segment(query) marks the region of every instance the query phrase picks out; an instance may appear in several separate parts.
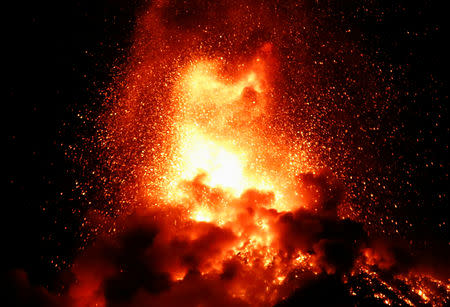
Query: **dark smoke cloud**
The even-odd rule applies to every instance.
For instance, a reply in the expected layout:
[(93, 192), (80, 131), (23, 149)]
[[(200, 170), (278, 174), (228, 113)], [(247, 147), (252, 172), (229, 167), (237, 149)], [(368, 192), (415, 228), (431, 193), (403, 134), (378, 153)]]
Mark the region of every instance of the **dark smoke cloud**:
[[(202, 271), (214, 265), (214, 259), (222, 259), (221, 255), (235, 243), (237, 238), (231, 229), (204, 222), (182, 223), (183, 212), (178, 208), (164, 207), (165, 209), (140, 209), (128, 216), (119, 218), (117, 225), (119, 231), (114, 235), (100, 236), (73, 264), (72, 271), (74, 282), (68, 283), (66, 291), (59, 296), (48, 292), (45, 288), (31, 286), (25, 272), (19, 270), (10, 272), (8, 276), (8, 298), (14, 306), (89, 306), (102, 302), (109, 306), (252, 306), (239, 298), (231, 296), (229, 290), (245, 283), (258, 285), (257, 271), (249, 271), (238, 258), (234, 257), (223, 262), (220, 273), (202, 275)], [(233, 202), (238, 209), (238, 220), (248, 232), (252, 231), (254, 214), (262, 214), (271, 220), (271, 228), (276, 236), (275, 245), (284, 259), (293, 259), (295, 251), (300, 250), (311, 255), (311, 260), (319, 271), (315, 274), (304, 274), (301, 280), (292, 279), (293, 272), (286, 278), (284, 290), (286, 298), (275, 306), (296, 306), (300, 304), (323, 306), (349, 306), (355, 302), (355, 298), (349, 295), (349, 286), (343, 281), (354, 266), (355, 260), (361, 257), (378, 270), (390, 275), (407, 272), (413, 268), (422, 269), (420, 264), (429, 263), (430, 255), (413, 258), (402, 244), (387, 240), (368, 238), (361, 224), (348, 220), (343, 220), (337, 217), (336, 211), (342, 200), (342, 188), (328, 173), (318, 175), (306, 174), (299, 176), (299, 184), (315, 192), (309, 194), (312, 209), (301, 208), (293, 212), (281, 212), (263, 208), (273, 201), (273, 194), (250, 189)], [(204, 186), (198, 179), (186, 184), (197, 198), (214, 199), (220, 191)], [(182, 270), (186, 274), (179, 280), (171, 280), (171, 273)]]
[(337, 217), (337, 209), (343, 198), (343, 190), (339, 183), (334, 180), (329, 173), (318, 174), (320, 175), (306, 174), (301, 174), (299, 177), (303, 190), (316, 192), (308, 197), (311, 204), (311, 210), (303, 209), (283, 214), (279, 218), (275, 226), (278, 231), (281, 249), (285, 250), (287, 253), (291, 253), (298, 248), (305, 251), (312, 253), (318, 265), (330, 274), (336, 273), (341, 275), (347, 272), (352, 268), (354, 260), (358, 256), (361, 244), (366, 240), (366, 235), (361, 224), (348, 220), (342, 220)]
[[(206, 223), (194, 223), (187, 228), (175, 233), (164, 224), (166, 220), (157, 213), (153, 214), (143, 214), (136, 212), (125, 220), (124, 232), (113, 238), (105, 239), (94, 246), (74, 264), (74, 270), (75, 274), (86, 280), (95, 279), (102, 281), (91, 283), (98, 286), (99, 291), (103, 292), (108, 306), (140, 306), (144, 303), (159, 306), (177, 306), (181, 303), (186, 306), (197, 306), (201, 304), (212, 305), (222, 301), (223, 306), (238, 306), (243, 304), (227, 297), (224, 284), (227, 278), (225, 276), (216, 280), (206, 280), (199, 274), (199, 269), (210, 264), (208, 262), (235, 240), (235, 236), (231, 231)], [(177, 268), (182, 268), (188, 271), (182, 282), (175, 283), (170, 280), (168, 272)], [(83, 296), (76, 285), (73, 293)]]
[(294, 291), (294, 292), (290, 297), (275, 305), (275, 307), (306, 306), (328, 306), (343, 307), (354, 306), (355, 300), (349, 294), (348, 288), (345, 285), (340, 279), (333, 276), (322, 275), (318, 278), (310, 281), (300, 288)]
[(36, 286), (32, 285), (26, 272), (22, 270), (19, 269), (15, 270), (11, 270), (5, 273), (2, 277), (2, 293), (3, 291), (2, 302), (7, 306), (19, 306), (34, 307), (38, 306), (47, 307), (51, 307), (66, 306), (71, 305), (67, 297), (61, 297), (49, 292), (48, 290), (41, 286)]
[(441, 280), (448, 280), (450, 277), (450, 269), (448, 266), (448, 260), (450, 257), (450, 246), (447, 242), (436, 240), (422, 247), (413, 247), (410, 243), (410, 241), (398, 239), (394, 239), (382, 237), (371, 238), (362, 252), (365, 258), (366, 263), (372, 266), (386, 275), (391, 276), (397, 274), (406, 274), (410, 272), (415, 272), (421, 274), (429, 274)]
[[(14, 286), (19, 293), (30, 293), (25, 298), (30, 301), (50, 306), (63, 306), (68, 302), (78, 305), (90, 305), (104, 300), (107, 306), (200, 306), (249, 306), (245, 301), (231, 297), (228, 290), (244, 282), (250, 283), (255, 282), (254, 275), (259, 272), (249, 272), (236, 257), (224, 262), (221, 273), (214, 275), (201, 275), (201, 271), (213, 265), (215, 260), (235, 242), (236, 236), (232, 230), (209, 223), (193, 222), (180, 226), (175, 225), (181, 213), (178, 209), (152, 210), (138, 210), (117, 223), (120, 230), (117, 235), (100, 237), (74, 263), (72, 269), (76, 281), (68, 286), (68, 290), (61, 298), (50, 294), (44, 289), (32, 288), (24, 278), (20, 278), (24, 273), (17, 274)], [(294, 212), (282, 213), (263, 208), (273, 200), (273, 194), (251, 190), (247, 191), (235, 202), (242, 212), (239, 216), (239, 222), (251, 231), (252, 219), (256, 211), (261, 210), (273, 220), (271, 226), (276, 236), (277, 248), (288, 259), (292, 258), (295, 250), (301, 250), (312, 255), (313, 260), (322, 273), (317, 277), (312, 275), (306, 280), (289, 288), (301, 287), (295, 291), (292, 300), (307, 295), (314, 296), (320, 286), (332, 286), (337, 295), (343, 295), (339, 281), (343, 274), (349, 271), (353, 265), (365, 236), (361, 225), (351, 221), (338, 219), (334, 213), (342, 197), (336, 197), (338, 188), (330, 179), (330, 175), (318, 175), (306, 174), (301, 176), (309, 187), (319, 192), (318, 211), (300, 209)], [(196, 195), (218, 192), (207, 190), (198, 182), (191, 182), (190, 187), (197, 190)], [(170, 272), (181, 270), (188, 272), (180, 281), (171, 281)], [(17, 302), (22, 303), (23, 299), (17, 296)], [(286, 283), (290, 282), (288, 277)]]

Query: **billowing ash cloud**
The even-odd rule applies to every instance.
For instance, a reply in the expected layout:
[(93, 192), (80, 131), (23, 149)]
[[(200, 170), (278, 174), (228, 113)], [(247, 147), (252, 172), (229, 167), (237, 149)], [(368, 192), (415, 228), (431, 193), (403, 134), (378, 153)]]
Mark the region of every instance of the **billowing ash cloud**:
[(7, 306), (30, 306), (28, 307), (36, 306), (49, 307), (70, 306), (72, 301), (67, 297), (62, 297), (52, 293), (42, 286), (36, 286), (31, 284), (26, 272), (20, 269), (17, 269), (6, 272), (2, 277), (2, 285), (4, 293), (4, 296), (1, 301)]
[[(74, 281), (67, 284), (66, 291), (59, 295), (49, 293), (45, 288), (31, 286), (25, 272), (18, 270), (8, 274), (8, 299), (12, 305), (25, 306), (254, 306), (295, 306), (299, 304), (315, 304), (321, 306), (346, 306), (359, 303), (350, 293), (348, 278), (356, 272), (362, 261), (390, 275), (421, 267), (417, 259), (413, 261), (398, 244), (379, 239), (368, 239), (361, 224), (337, 217), (336, 210), (342, 199), (342, 187), (326, 174), (304, 174), (298, 177), (303, 185), (316, 192), (309, 200), (315, 204), (311, 209), (300, 208), (291, 212), (282, 212), (264, 208), (274, 199), (271, 193), (249, 190), (229, 202), (234, 204), (237, 214), (236, 222), (240, 223), (247, 233), (255, 232), (255, 216), (265, 216), (273, 232), (273, 245), (278, 263), (265, 266), (259, 262), (265, 259), (248, 253), (244, 256), (232, 251), (243, 235), (227, 224), (222, 225), (183, 219), (184, 208), (165, 206), (161, 208), (139, 209), (130, 215), (119, 218), (117, 234), (101, 236), (75, 260), (71, 270)], [(201, 198), (217, 198), (218, 189), (210, 189), (195, 180), (189, 183), (193, 194)], [(281, 281), (274, 289), (273, 295), (263, 290), (277, 276), (272, 270), (287, 268)], [(300, 253), (306, 257), (304, 263), (290, 265)]]
[[(179, 218), (182, 213), (179, 209), (167, 207), (163, 209), (141, 209), (122, 219), (118, 226), (119, 231), (116, 235), (99, 238), (73, 263), (72, 272), (76, 281), (68, 286), (66, 293), (61, 296), (55, 296), (40, 288), (31, 288), (24, 272), (15, 272), (14, 277), (16, 290), (26, 296), (15, 298), (51, 306), (92, 306), (99, 303), (109, 306), (255, 306), (249, 298), (262, 296), (257, 302), (262, 306), (270, 306), (272, 303), (261, 288), (266, 283), (272, 283), (273, 273), (270, 269), (262, 270), (255, 261), (250, 269), (245, 261), (251, 261), (252, 255), (246, 255), (247, 259), (235, 254), (226, 256), (243, 234), (237, 234), (227, 225), (220, 226), (212, 223), (191, 221), (184, 222)], [(323, 283), (342, 288), (341, 277), (350, 270), (359, 252), (359, 248), (365, 237), (361, 225), (351, 221), (338, 219), (335, 212), (341, 198), (336, 196), (338, 187), (329, 182), (328, 176), (307, 174), (307, 184), (320, 192), (315, 210), (299, 209), (293, 212), (278, 212), (273, 209), (264, 209), (264, 205), (271, 201), (272, 195), (254, 190), (245, 191), (242, 196), (232, 201), (239, 209), (238, 220), (248, 232), (253, 232), (253, 217), (259, 213), (268, 218), (275, 237), (274, 244), (279, 261), (288, 267), (300, 250), (308, 256), (309, 265), (313, 265), (316, 271), (298, 272), (296, 266), (290, 267), (278, 290), (286, 296), (294, 294), (293, 299), (298, 296), (311, 295), (311, 291)], [(205, 186), (194, 185), (198, 193), (205, 193)], [(245, 290), (247, 295), (239, 297), (239, 289)], [(278, 294), (276, 298), (281, 299), (284, 295)], [(295, 278), (294, 275), (301, 275), (301, 279)], [(175, 278), (179, 272), (181, 277)]]

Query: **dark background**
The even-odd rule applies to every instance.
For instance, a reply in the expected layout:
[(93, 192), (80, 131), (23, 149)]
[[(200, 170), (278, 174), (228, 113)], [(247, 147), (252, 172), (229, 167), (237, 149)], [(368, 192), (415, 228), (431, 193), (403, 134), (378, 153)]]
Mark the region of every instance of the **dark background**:
[[(86, 201), (74, 187), (84, 174), (83, 164), (72, 161), (71, 148), (80, 144), (81, 136), (88, 137), (94, 134), (94, 129), (82, 118), (88, 111), (94, 113), (102, 108), (100, 90), (107, 87), (113, 76), (113, 66), (124, 63), (131, 40), (136, 10), (145, 5), (145, 1), (104, 0), (86, 1), (60, 1), (20, 3), (4, 9), (5, 18), (3, 48), (6, 52), (3, 65), (4, 78), (3, 121), (6, 132), (5, 157), (4, 161), (6, 194), (3, 203), (4, 235), (6, 242), (1, 249), (7, 257), (3, 269), (22, 268), (28, 273), (32, 283), (58, 288), (53, 283), (62, 267), (69, 264), (83, 242), (80, 238), (82, 218), (86, 210)], [(402, 210), (385, 212), (395, 220), (407, 217), (416, 226), (407, 233), (411, 239), (419, 239), (429, 245), (448, 240), (448, 136), (448, 48), (444, 9), (434, 5), (434, 1), (405, 1), (369, 1), (365, 4), (356, 4), (351, 1), (306, 1), (306, 7), (314, 14), (321, 14), (347, 27), (355, 28), (362, 34), (355, 38), (368, 53), (379, 62), (402, 68), (394, 78), (393, 85), (410, 94), (393, 102), (396, 112), (392, 114), (392, 123), (384, 129), (399, 128), (396, 138), (380, 145), (380, 154), (394, 179), (392, 187)]]
[(101, 98), (100, 90), (105, 89), (112, 80), (112, 65), (122, 62), (130, 43), (136, 5), (131, 1), (52, 1), (44, 3), (32, 1), (28, 3), (20, 3), (5, 10), (6, 50), (5, 65), (6, 96), (3, 101), (4, 109), (3, 114), (7, 138), (5, 147), (6, 191), (4, 218), (6, 244), (5, 253), (7, 257), (6, 268), (23, 268), (28, 274), (33, 284), (51, 284), (64, 264), (68, 264), (83, 243), (80, 237), (80, 228), (86, 204), (75, 185), (84, 173), (83, 164), (72, 161), (72, 149), (81, 144), (81, 138), (93, 135), (93, 128), (81, 118), (89, 112), (98, 112)]

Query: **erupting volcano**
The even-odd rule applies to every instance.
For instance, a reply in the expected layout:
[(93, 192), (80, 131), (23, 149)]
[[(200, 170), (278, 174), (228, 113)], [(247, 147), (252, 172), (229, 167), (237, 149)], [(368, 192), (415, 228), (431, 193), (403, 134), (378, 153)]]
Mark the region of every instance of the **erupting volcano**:
[[(415, 249), (412, 242), (397, 229), (412, 227), (412, 221), (399, 226), (387, 213), (380, 214), (376, 206), (388, 200), (385, 191), (393, 188), (377, 153), (383, 119), (388, 118), (394, 94), (387, 69), (368, 56), (346, 35), (352, 31), (340, 28), (318, 14), (311, 14), (307, 4), (248, 1), (236, 3), (232, 1), (156, 1), (139, 12), (131, 49), (104, 98), (101, 114), (94, 114), (95, 136), (84, 142), (73, 156), (82, 163), (86, 181), (77, 186), (90, 201), (83, 224), (85, 244), (69, 268), (72, 278), (58, 296), (45, 292), (46, 305), (65, 306), (287, 306), (425, 305), (442, 306), (449, 302), (450, 289), (448, 264), (439, 266), (441, 259)], [(18, 274), (16, 280), (24, 281), (27, 277)], [(444, 242), (444, 255), (450, 246)]]
[[(281, 218), (293, 218), (287, 214), (312, 205), (303, 200), (308, 191), (300, 186), (303, 181), (295, 176), (313, 167), (289, 155), (294, 150), (302, 157), (300, 146), (290, 148), (282, 141), (278, 140), (281, 131), (275, 130), (270, 109), (271, 99), (267, 65), (271, 65), (271, 44), (264, 44), (262, 53), (248, 63), (243, 63), (233, 76), (220, 75), (224, 61), (193, 60), (182, 71), (174, 86), (174, 92), (170, 99), (175, 105), (174, 122), (170, 124), (173, 142), (167, 155), (167, 180), (158, 192), (167, 195), (166, 206), (176, 208), (181, 212), (175, 228), (175, 234), (169, 234), (169, 240), (183, 242), (208, 251), (204, 259), (189, 259), (190, 255), (183, 250), (166, 269), (173, 281), (183, 280), (190, 270), (197, 270), (205, 279), (222, 277), (230, 280), (229, 295), (257, 305), (273, 304), (280, 298), (279, 289), (287, 275), (299, 268), (313, 266), (312, 262), (307, 264), (302, 262), (312, 257), (298, 247), (286, 248), (282, 247)], [(211, 246), (203, 245), (215, 231), (219, 239)], [(323, 210), (318, 203), (315, 209)]]

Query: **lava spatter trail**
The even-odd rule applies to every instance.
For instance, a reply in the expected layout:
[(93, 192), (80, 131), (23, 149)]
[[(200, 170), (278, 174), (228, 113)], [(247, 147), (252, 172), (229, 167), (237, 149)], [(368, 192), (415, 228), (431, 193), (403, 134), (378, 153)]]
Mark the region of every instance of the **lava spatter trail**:
[[(70, 266), (73, 278), (62, 295), (44, 294), (42, 299), (54, 305), (80, 306), (295, 306), (299, 305), (346, 306), (374, 304), (442, 306), (449, 302), (450, 285), (447, 272), (439, 272), (428, 266), (428, 255), (410, 255), (410, 248), (373, 232), (375, 228), (357, 213), (362, 210), (354, 200), (361, 194), (368, 194), (363, 176), (376, 169), (377, 161), (369, 155), (362, 159), (360, 141), (377, 127), (369, 113), (381, 117), (388, 108), (386, 98), (379, 90), (390, 91), (376, 63), (355, 52), (356, 48), (345, 39), (333, 36), (321, 28), (327, 22), (306, 13), (306, 6), (292, 3), (217, 1), (156, 1), (140, 13), (127, 65), (112, 86), (96, 125), (99, 129), (94, 146), (100, 154), (98, 169), (92, 172), (103, 185), (88, 188), (102, 191), (109, 204), (94, 205), (86, 220), (86, 227), (97, 234)], [(312, 45), (321, 50), (316, 58), (310, 55)], [(357, 136), (346, 146), (348, 135), (355, 129)], [(27, 279), (18, 273), (16, 280), (20, 283)], [(317, 25), (317, 33), (310, 28), (312, 23)]]

